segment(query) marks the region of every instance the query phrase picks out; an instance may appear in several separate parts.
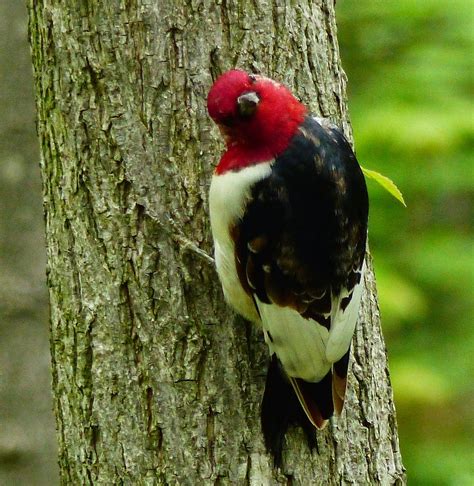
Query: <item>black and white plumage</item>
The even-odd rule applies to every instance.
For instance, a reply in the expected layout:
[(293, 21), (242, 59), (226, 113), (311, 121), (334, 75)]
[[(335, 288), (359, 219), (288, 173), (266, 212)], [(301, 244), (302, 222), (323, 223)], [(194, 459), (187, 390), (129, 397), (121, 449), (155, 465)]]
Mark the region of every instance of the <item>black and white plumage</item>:
[[(213, 177), (210, 190), (210, 212), (217, 269), (226, 299), (241, 315), (261, 326), (272, 357), (262, 408), (262, 425), (267, 445), (278, 457), (281, 453), (281, 442), (290, 421), (305, 422), (304, 415), (295, 403), (297, 397), (307, 417), (315, 427), (322, 428), (335, 411), (340, 414), (343, 406), (350, 347), (358, 315), (362, 292), (367, 231), (368, 199), (364, 177), (349, 144), (341, 132), (326, 121), (303, 114), (290, 135), (286, 147), (274, 157), (247, 164), (245, 150), (234, 157), (241, 160), (227, 170), (217, 170)], [(262, 88), (255, 99), (257, 104), (265, 99), (267, 92)], [(228, 147), (230, 153), (238, 144), (231, 142)]]

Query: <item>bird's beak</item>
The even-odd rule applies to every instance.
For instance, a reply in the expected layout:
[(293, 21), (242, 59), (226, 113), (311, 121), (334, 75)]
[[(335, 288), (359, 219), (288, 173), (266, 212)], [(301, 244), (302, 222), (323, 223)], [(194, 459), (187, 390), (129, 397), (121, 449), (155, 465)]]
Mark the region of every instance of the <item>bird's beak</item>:
[(257, 108), (260, 99), (257, 93), (252, 91), (240, 95), (237, 99), (239, 114), (244, 117), (249, 117), (254, 114)]

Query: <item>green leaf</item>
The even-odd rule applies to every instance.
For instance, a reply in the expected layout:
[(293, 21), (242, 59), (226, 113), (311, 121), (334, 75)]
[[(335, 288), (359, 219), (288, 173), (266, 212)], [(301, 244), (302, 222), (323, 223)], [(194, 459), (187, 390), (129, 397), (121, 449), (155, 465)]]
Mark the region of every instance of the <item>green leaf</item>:
[(365, 168), (361, 166), (361, 168), (365, 176), (366, 177), (375, 181), (379, 184), (394, 197), (402, 204), (406, 207), (406, 204), (404, 200), (403, 196), (401, 192), (392, 180), (376, 171), (370, 170)]

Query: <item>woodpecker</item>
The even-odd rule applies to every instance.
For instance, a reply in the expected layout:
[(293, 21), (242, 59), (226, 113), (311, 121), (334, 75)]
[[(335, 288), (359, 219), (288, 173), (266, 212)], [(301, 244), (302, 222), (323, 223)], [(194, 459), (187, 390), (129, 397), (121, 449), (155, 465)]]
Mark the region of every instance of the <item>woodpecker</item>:
[(221, 75), (212, 86), (207, 99), (208, 112), (225, 139), (226, 149), (213, 174), (209, 196), (210, 218), (215, 250), (215, 263), (226, 300), (239, 314), (261, 327), (271, 357), (262, 404), (261, 422), (266, 445), (277, 461), (281, 461), (282, 441), (289, 425), (295, 422), (303, 426), (309, 439), (316, 429), (322, 429), (334, 413), (340, 414), (343, 408), (350, 349), (362, 295), (368, 216), (368, 197), (364, 176), (349, 143), (339, 129), (327, 120), (311, 116), (306, 108), (284, 85), (262, 76), (249, 74), (242, 70), (231, 70)]

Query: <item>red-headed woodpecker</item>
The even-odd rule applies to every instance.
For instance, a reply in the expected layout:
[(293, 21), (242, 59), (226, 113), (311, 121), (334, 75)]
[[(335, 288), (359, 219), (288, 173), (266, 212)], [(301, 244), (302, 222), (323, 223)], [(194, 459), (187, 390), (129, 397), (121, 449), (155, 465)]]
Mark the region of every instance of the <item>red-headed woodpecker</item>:
[(367, 232), (368, 198), (364, 176), (352, 150), (342, 132), (326, 120), (312, 117), (286, 87), (270, 79), (238, 70), (231, 70), (219, 77), (210, 90), (207, 101), (208, 111), (225, 138), (226, 149), (213, 175), (209, 196), (211, 224), (215, 248), (215, 259), (225, 298), (238, 313), (262, 327), (265, 340), (272, 356), (262, 406), (262, 427), (267, 447), (280, 459), (282, 439), (290, 422), (296, 421), (308, 429), (306, 417), (317, 428), (323, 428), (335, 410), (339, 415), (343, 407), (350, 348), (361, 300)]

